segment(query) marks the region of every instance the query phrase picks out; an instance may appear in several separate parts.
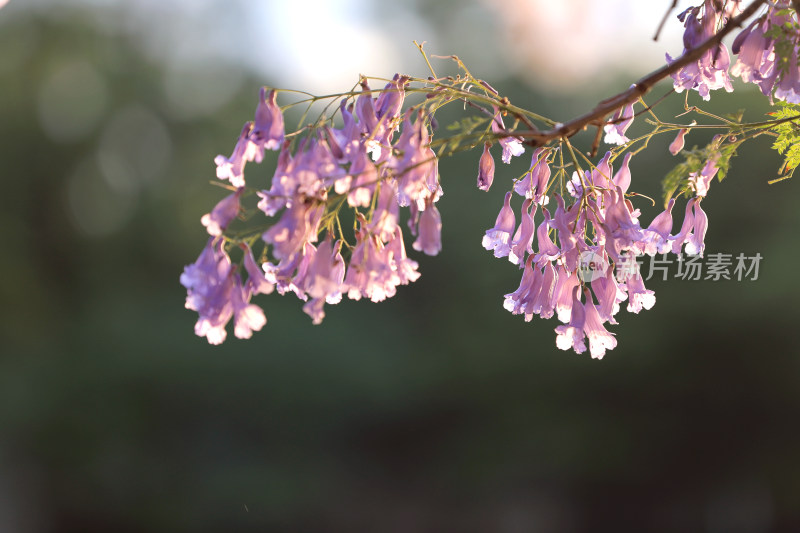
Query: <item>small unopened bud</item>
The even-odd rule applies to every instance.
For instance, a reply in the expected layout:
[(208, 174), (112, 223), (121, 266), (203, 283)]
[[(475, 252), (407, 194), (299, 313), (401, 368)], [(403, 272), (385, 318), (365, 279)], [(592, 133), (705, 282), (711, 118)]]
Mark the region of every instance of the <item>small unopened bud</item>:
[(484, 191), (488, 191), (493, 181), (495, 167), (495, 163), (490, 152), (491, 143), (487, 142), (484, 145), (484, 150), (479, 162), (479, 171), (477, 184), (479, 189)]
[(679, 131), (676, 137), (673, 142), (669, 146), (669, 150), (672, 155), (676, 155), (683, 149), (684, 145), (684, 138), (689, 129), (683, 128), (679, 130)]

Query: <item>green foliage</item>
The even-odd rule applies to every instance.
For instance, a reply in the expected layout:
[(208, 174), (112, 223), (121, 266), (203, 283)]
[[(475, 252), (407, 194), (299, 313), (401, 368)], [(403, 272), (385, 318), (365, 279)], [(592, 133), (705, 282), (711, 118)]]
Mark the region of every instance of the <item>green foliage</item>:
[(736, 155), (736, 151), (742, 141), (726, 143), (727, 138), (717, 136), (706, 147), (700, 148), (695, 147), (691, 150), (685, 150), (681, 153), (685, 158), (684, 162), (680, 163), (669, 172), (662, 181), (664, 204), (666, 206), (675, 193), (682, 194), (690, 189), (689, 179), (692, 175), (700, 172), (709, 159), (714, 159), (717, 170), (717, 177), (720, 182), (726, 177), (730, 169), (730, 159)]
[(740, 124), (743, 122), (744, 118), (745, 109), (741, 108), (736, 111), (737, 112), (732, 112), (723, 114), (723, 117), (727, 118), (732, 121)]
[(794, 171), (800, 164), (800, 124), (795, 119), (800, 116), (800, 106), (781, 102), (779, 102), (779, 109), (768, 114), (776, 120), (786, 120), (774, 127), (772, 131), (777, 134), (777, 137), (772, 147), (785, 157), (780, 180), (784, 179), (792, 176)]
[(705, 149), (699, 149), (695, 148), (691, 150), (685, 150), (681, 153), (685, 157), (685, 161), (677, 165), (666, 175), (662, 181), (662, 188), (665, 207), (673, 195), (679, 188), (681, 193), (688, 189), (688, 180), (690, 173), (700, 171), (705, 163)]
[(469, 116), (448, 125), (446, 129), (454, 133), (454, 135), (446, 139), (446, 143), (440, 148), (440, 155), (443, 153), (450, 153), (458, 151), (461, 147), (462, 142), (468, 139), (472, 140), (469, 147), (476, 145), (475, 139), (477, 139), (476, 129), (483, 126), (489, 122), (489, 117)]
[(789, 61), (793, 54), (796, 42), (797, 35), (800, 30), (800, 25), (791, 18), (792, 10), (788, 9), (784, 9), (776, 12), (776, 16), (786, 17), (786, 21), (781, 25), (777, 25), (770, 28), (765, 34), (766, 37), (775, 41), (774, 46), (776, 57), (780, 58), (777, 66), (782, 76), (786, 74), (789, 68)]
[(732, 142), (732, 143), (721, 145), (718, 149), (718, 157), (716, 161), (716, 165), (718, 169), (717, 177), (720, 182), (726, 177), (730, 168), (730, 161), (732, 157), (736, 155), (736, 151), (741, 143), (739, 142)]

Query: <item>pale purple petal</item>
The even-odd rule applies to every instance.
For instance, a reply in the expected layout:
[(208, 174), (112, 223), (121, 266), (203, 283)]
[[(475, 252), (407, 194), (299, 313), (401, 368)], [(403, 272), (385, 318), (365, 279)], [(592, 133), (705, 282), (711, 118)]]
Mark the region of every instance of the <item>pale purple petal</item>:
[(499, 213), (494, 227), (486, 231), (482, 241), (484, 248), (488, 250), (494, 250), (495, 257), (504, 257), (508, 255), (510, 251), (510, 240), (516, 226), (516, 220), (513, 210), (510, 205), (512, 194), (511, 190), (506, 193), (503, 206)]
[(706, 214), (702, 209), (700, 205), (700, 200), (698, 199), (694, 205), (694, 215), (693, 232), (686, 242), (686, 246), (685, 250), (688, 255), (697, 255), (702, 256), (705, 247), (704, 240), (708, 224), (708, 219)]
[(245, 185), (244, 172), (244, 168), (247, 161), (253, 160), (257, 151), (256, 146), (249, 140), (249, 136), (252, 126), (252, 122), (247, 122), (244, 126), (237, 141), (232, 154), (229, 158), (222, 155), (217, 155), (214, 160), (217, 167), (216, 172), (216, 176), (220, 179), (229, 180), (232, 186), (237, 187), (242, 187)]
[(676, 155), (683, 149), (684, 145), (684, 138), (689, 129), (683, 128), (678, 131), (678, 133), (673, 141), (669, 146), (669, 150), (672, 155)]
[(623, 145), (631, 140), (624, 135), (634, 120), (633, 102), (619, 109), (613, 115), (609, 123), (604, 126), (604, 130), (606, 134), (603, 141), (607, 144)]
[(616, 347), (617, 342), (612, 333), (608, 332), (603, 325), (601, 318), (593, 302), (590, 290), (585, 288), (586, 303), (584, 307), (585, 315), (584, 331), (589, 341), (589, 348), (592, 358), (602, 359), (606, 352)]
[(672, 242), (672, 253), (676, 254), (680, 253), (684, 243), (685, 243), (694, 226), (693, 204), (698, 200), (692, 198), (687, 203), (685, 211), (685, 216), (679, 233), (671, 238)]
[(442, 226), (441, 217), (439, 212), (435, 205), (431, 204), (421, 213), (418, 228), (418, 236), (416, 240), (413, 244), (413, 248), (418, 251), (423, 251), (425, 254), (433, 256), (438, 254), (441, 250), (442, 246), (441, 241), (441, 230)]
[(620, 188), (623, 194), (627, 192), (631, 182), (631, 173), (629, 167), (630, 160), (633, 154), (629, 152), (624, 155), (622, 166), (614, 176), (612, 181), (613, 181), (614, 186)]
[(279, 150), (284, 141), (284, 122), (282, 113), (276, 102), (276, 91), (273, 89), (267, 93), (265, 88), (261, 87), (259, 95), (259, 102), (256, 110), (253, 130), (250, 135), (250, 140), (259, 148), (262, 154), (264, 149), (271, 150)]
[(240, 197), (242, 189), (239, 189), (234, 193), (226, 197), (218, 203), (210, 213), (206, 214), (201, 218), (201, 222), (211, 236), (220, 236), (230, 223), (238, 214), (240, 207)]
[(557, 334), (556, 343), (557, 347), (562, 350), (567, 350), (571, 348), (577, 353), (580, 354), (586, 351), (584, 328), (585, 324), (585, 311), (583, 306), (580, 301), (580, 287), (576, 286), (570, 289), (568, 297), (570, 298), (568, 325), (560, 325), (555, 328)]
[(256, 262), (253, 256), (252, 251), (249, 246), (243, 243), (242, 247), (244, 251), (244, 267), (248, 274), (248, 278), (246, 284), (246, 288), (251, 291), (253, 295), (262, 294), (272, 294), (275, 285), (267, 281), (264, 271)]
[(495, 169), (495, 165), (494, 160), (490, 152), (490, 143), (486, 142), (484, 145), (484, 150), (479, 162), (479, 171), (477, 184), (479, 189), (485, 191), (489, 190), (493, 181)]
[(508, 256), (510, 262), (519, 265), (524, 257), (526, 253), (533, 253), (532, 245), (535, 227), (534, 218), (538, 205), (533, 203), (533, 199), (527, 199), (522, 203), (520, 218), (520, 225), (514, 236)]

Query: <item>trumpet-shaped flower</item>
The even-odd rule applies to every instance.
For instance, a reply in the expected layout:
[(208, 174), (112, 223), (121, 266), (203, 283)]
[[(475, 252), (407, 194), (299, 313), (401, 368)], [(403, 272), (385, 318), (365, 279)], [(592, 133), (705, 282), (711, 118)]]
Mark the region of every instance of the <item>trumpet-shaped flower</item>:
[(279, 150), (284, 141), (284, 137), (285, 133), (283, 115), (276, 102), (276, 91), (273, 89), (267, 93), (265, 88), (262, 87), (259, 95), (259, 102), (255, 114), (254, 126), (249, 139), (258, 147), (259, 151), (256, 160), (261, 161), (264, 150)]
[(613, 115), (609, 123), (604, 126), (605, 135), (604, 142), (608, 144), (623, 145), (631, 140), (624, 135), (633, 122), (634, 117), (633, 102), (617, 110)]
[(420, 215), (417, 240), (412, 245), (415, 250), (424, 252), (425, 254), (433, 256), (438, 254), (441, 250), (442, 246), (441, 241), (441, 231), (442, 225), (440, 213), (436, 207), (431, 202)]
[(583, 306), (580, 301), (580, 287), (576, 286), (570, 292), (571, 303), (570, 308), (569, 321), (568, 325), (559, 325), (554, 329), (557, 334), (556, 341), (556, 346), (563, 351), (572, 348), (576, 353), (580, 354), (586, 351), (584, 327), (585, 325), (585, 311)]
[(201, 223), (207, 228), (207, 232), (212, 236), (220, 236), (230, 223), (238, 214), (240, 207), (240, 196), (243, 189), (238, 189), (236, 192), (226, 197), (218, 203), (210, 213), (204, 215), (201, 219)]
[[(672, 75), (676, 92), (693, 89), (697, 91), (705, 101), (710, 99), (710, 91), (722, 88), (731, 93), (733, 89), (728, 73), (730, 58), (726, 47), (721, 43), (705, 51), (698, 60), (681, 68)], [(683, 38), (685, 54), (711, 38), (716, 32), (716, 28), (721, 16), (717, 9), (713, 0), (705, 0), (701, 6), (689, 8), (677, 16), (685, 24), (685, 30)], [(666, 54), (667, 63), (672, 63), (677, 60)]]
[(493, 250), (495, 257), (505, 257), (509, 254), (511, 247), (509, 242), (516, 226), (516, 222), (514, 212), (510, 205), (512, 194), (511, 190), (506, 193), (503, 206), (500, 211), (496, 220), (494, 227), (486, 231), (482, 241), (482, 244), (486, 250)]
[(484, 191), (488, 191), (493, 181), (495, 169), (495, 165), (494, 160), (490, 152), (491, 143), (487, 142), (484, 145), (484, 150), (479, 162), (479, 170), (477, 182), (478, 188)]

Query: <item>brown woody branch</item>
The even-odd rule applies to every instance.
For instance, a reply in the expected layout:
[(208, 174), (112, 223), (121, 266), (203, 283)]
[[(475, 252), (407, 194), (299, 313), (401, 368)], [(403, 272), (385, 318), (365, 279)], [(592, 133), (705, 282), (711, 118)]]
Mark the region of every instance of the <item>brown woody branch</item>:
[(642, 78), (627, 90), (602, 101), (591, 111), (572, 120), (546, 131), (528, 130), (513, 132), (514, 136), (525, 138), (525, 143), (533, 147), (541, 146), (554, 139), (571, 137), (588, 126), (596, 126), (600, 128), (607, 122), (605, 118), (618, 109), (639, 99), (651, 90), (655, 84), (686, 66), (698, 60), (706, 51), (719, 44), (722, 39), (752, 16), (768, 0), (755, 0), (737, 16), (731, 19), (721, 30), (697, 47), (688, 51), (671, 64), (666, 65)]

